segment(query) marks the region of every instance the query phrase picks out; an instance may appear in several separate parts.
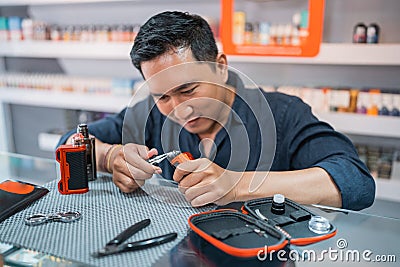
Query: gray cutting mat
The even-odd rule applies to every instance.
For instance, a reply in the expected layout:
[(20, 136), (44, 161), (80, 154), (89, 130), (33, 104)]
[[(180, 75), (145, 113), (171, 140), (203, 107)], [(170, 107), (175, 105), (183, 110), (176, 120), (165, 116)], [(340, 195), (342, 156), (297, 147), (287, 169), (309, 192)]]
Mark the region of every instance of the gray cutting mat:
[[(0, 223), (0, 241), (7, 242), (27, 248), (40, 251), (48, 254), (97, 266), (149, 266), (156, 262), (160, 257), (174, 247), (186, 235), (188, 228), (187, 220), (190, 215), (210, 209), (210, 207), (201, 209), (191, 208), (182, 208), (161, 202), (147, 195), (142, 190), (129, 194), (121, 193), (117, 187), (113, 184), (109, 176), (101, 175), (98, 180), (89, 183), (89, 192), (85, 194), (67, 195), (61, 195), (57, 190), (57, 180), (43, 186), (51, 190), (47, 195), (24, 210)], [(91, 254), (101, 248), (109, 241), (129, 226), (146, 218), (151, 218), (151, 224), (126, 241), (131, 242), (172, 232), (178, 232), (178, 237), (175, 241), (148, 249), (134, 252), (129, 252), (110, 256), (98, 259), (91, 256)], [(52, 213), (62, 211), (80, 211), (83, 217), (78, 221), (71, 223), (54, 222), (36, 226), (27, 226), (24, 222), (24, 217), (37, 213)]]

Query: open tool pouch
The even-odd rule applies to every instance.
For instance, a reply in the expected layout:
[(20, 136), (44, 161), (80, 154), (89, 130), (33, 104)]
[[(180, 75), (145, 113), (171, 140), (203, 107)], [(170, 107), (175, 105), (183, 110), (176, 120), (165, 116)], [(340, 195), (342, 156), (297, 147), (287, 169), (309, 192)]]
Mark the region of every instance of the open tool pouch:
[(258, 252), (267, 246), (268, 252), (272, 250), (279, 250), (285, 247), (288, 241), (284, 235), (275, 228), (264, 222), (235, 210), (222, 209), (192, 215), (189, 219), (189, 225), (193, 231), (213, 245), (228, 254), (238, 257), (256, 257)]
[[(334, 236), (336, 233), (336, 227), (324, 218), (322, 218), (313, 213), (301, 205), (289, 199), (285, 199), (284, 204), (284, 210), (282, 214), (275, 214), (272, 210), (273, 197), (252, 200), (245, 202), (241, 212), (247, 213), (253, 217), (261, 219), (260, 214), (266, 218), (268, 223), (282, 232), (287, 238), (291, 244), (300, 246), (303, 245), (307, 245), (327, 239)], [(326, 228), (322, 229), (323, 224), (322, 224), (321, 219), (326, 220), (327, 226)], [(310, 221), (312, 227), (314, 224), (314, 229), (310, 228)]]
[(193, 231), (217, 248), (232, 256), (241, 257), (254, 257), (258, 256), (261, 250), (269, 252), (283, 249), (287, 244), (300, 245), (308, 245), (331, 237), (336, 234), (336, 227), (328, 222), (328, 229), (315, 232), (309, 229), (309, 221), (319, 217), (293, 201), (286, 199), (283, 214), (275, 214), (271, 212), (272, 198), (264, 198), (245, 202), (242, 208), (242, 212), (231, 209), (220, 209), (192, 215), (189, 219), (189, 225)]

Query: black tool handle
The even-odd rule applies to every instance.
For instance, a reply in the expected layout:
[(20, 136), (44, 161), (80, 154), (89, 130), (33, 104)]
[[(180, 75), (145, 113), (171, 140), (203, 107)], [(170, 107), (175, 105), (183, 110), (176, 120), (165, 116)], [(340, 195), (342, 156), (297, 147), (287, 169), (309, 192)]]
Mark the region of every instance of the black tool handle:
[(132, 251), (144, 249), (159, 245), (170, 242), (177, 238), (177, 233), (173, 232), (175, 233), (170, 233), (165, 235), (154, 237), (138, 241), (130, 243), (127, 243), (123, 250), (124, 251)]
[(142, 229), (146, 227), (151, 223), (150, 219), (145, 219), (131, 226), (122, 232), (112, 240), (107, 243), (106, 246), (114, 245), (118, 245), (120, 244), (136, 233)]

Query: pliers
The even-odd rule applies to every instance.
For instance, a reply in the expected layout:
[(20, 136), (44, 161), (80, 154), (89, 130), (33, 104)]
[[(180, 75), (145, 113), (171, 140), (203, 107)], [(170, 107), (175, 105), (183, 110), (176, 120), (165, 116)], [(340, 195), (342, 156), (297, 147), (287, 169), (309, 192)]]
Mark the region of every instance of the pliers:
[(150, 238), (128, 243), (123, 244), (127, 239), (150, 224), (150, 219), (145, 219), (131, 226), (125, 230), (116, 237), (107, 243), (105, 247), (96, 252), (92, 254), (95, 257), (99, 257), (106, 256), (118, 253), (133, 251), (144, 249), (159, 245), (172, 241), (177, 238), (177, 233), (173, 232), (168, 234)]

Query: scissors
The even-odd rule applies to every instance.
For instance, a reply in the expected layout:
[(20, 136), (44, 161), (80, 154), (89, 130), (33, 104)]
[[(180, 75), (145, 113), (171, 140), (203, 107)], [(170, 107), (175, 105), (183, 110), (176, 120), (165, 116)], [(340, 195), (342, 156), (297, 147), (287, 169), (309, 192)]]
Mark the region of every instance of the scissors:
[(68, 223), (75, 221), (81, 218), (81, 213), (77, 212), (69, 211), (65, 212), (61, 212), (48, 214), (37, 214), (31, 215), (25, 218), (25, 221), (24, 219), (26, 225), (33, 226), (55, 221), (57, 222), (61, 222)]
[(129, 243), (122, 243), (139, 231), (146, 227), (151, 223), (150, 219), (145, 219), (131, 226), (125, 230), (116, 237), (107, 243), (105, 247), (96, 252), (91, 255), (97, 257), (107, 256), (113, 254), (131, 251), (135, 251), (148, 248), (166, 243), (172, 241), (177, 238), (177, 233), (173, 232), (168, 234), (141, 240), (135, 242)]

